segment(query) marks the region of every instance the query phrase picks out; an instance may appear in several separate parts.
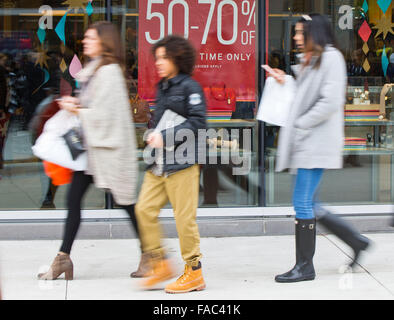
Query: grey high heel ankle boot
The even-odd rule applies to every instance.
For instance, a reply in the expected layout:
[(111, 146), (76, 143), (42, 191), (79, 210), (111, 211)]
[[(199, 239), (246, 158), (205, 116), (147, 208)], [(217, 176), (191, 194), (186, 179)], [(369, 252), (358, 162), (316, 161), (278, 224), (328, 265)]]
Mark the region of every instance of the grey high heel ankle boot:
[(68, 254), (58, 254), (54, 260), (50, 268), (46, 273), (42, 273), (38, 274), (38, 279), (41, 280), (54, 280), (58, 278), (61, 274), (65, 273), (65, 280), (73, 280), (73, 264)]
[(131, 273), (130, 276), (130, 277), (135, 278), (139, 278), (146, 277), (150, 275), (149, 272), (151, 270), (150, 263), (150, 255), (146, 253), (141, 253), (141, 259), (137, 270), (136, 271)]

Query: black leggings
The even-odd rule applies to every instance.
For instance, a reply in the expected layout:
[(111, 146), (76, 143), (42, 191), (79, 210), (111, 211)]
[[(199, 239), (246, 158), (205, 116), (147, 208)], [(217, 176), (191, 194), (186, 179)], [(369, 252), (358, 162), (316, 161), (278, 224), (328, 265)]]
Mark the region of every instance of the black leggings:
[[(71, 184), (68, 191), (67, 197), (67, 201), (68, 213), (65, 226), (62, 247), (61, 245), (60, 251), (65, 253), (70, 254), (72, 246), (79, 228), (81, 220), (81, 206), (82, 200), (85, 194), (89, 187), (93, 182), (92, 176), (86, 174), (82, 171), (74, 172)], [(131, 219), (132, 225), (139, 239), (139, 233), (138, 226), (135, 214), (134, 205), (128, 205), (126, 206), (119, 206), (124, 209), (125, 209)]]

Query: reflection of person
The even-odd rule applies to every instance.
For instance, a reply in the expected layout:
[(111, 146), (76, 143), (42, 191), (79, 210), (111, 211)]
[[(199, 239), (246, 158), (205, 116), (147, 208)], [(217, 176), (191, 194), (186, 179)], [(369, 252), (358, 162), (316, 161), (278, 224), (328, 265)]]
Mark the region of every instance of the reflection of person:
[[(70, 95), (72, 90), (72, 88), (64, 78), (59, 66), (63, 56), (58, 52), (52, 51), (47, 53), (50, 58), (48, 62), (49, 69), (48, 70), (50, 75), (49, 80), (45, 86), (44, 90), (46, 97), (36, 107), (32, 118), (29, 123), (29, 128), (33, 135), (33, 143), (41, 133), (46, 122), (49, 119), (59, 110), (57, 99), (59, 96)], [(40, 209), (52, 209), (56, 208), (54, 201), (58, 186), (54, 185), (52, 179), (49, 178), (44, 181), (45, 186), (44, 197)]]
[[(29, 129), (32, 132), (33, 144), (42, 131), (43, 127), (48, 119), (50, 119), (59, 109), (57, 99), (59, 94), (64, 95), (61, 91), (60, 84), (61, 84), (62, 74), (59, 66), (62, 58), (59, 52), (52, 52), (48, 52), (49, 59), (48, 62), (48, 70), (50, 75), (49, 80), (46, 84), (43, 90), (46, 97), (35, 107), (33, 115), (28, 125)], [(45, 178), (45, 194), (40, 209), (55, 209), (56, 207), (54, 201), (58, 186), (54, 185), (52, 179), (48, 177), (48, 184), (46, 184), (47, 180)]]
[[(154, 131), (148, 137), (147, 143), (158, 153), (165, 148), (163, 156), (163, 164), (157, 163), (149, 167), (144, 179), (136, 207), (137, 217), (141, 232), (141, 241), (145, 252), (149, 253), (152, 266), (151, 276), (142, 283), (143, 288), (149, 289), (159, 283), (171, 278), (175, 275), (160, 240), (161, 236), (158, 218), (161, 209), (168, 201), (172, 204), (180, 243), (182, 258), (186, 262), (184, 274), (173, 283), (166, 286), (165, 291), (169, 293), (183, 293), (206, 288), (202, 274), (200, 246), (200, 239), (196, 217), (198, 202), (200, 176), (197, 151), (189, 149), (198, 147), (197, 130), (206, 128), (204, 96), (200, 85), (191, 78), (195, 61), (195, 50), (187, 40), (179, 36), (169, 36), (155, 44), (153, 48), (158, 74), (163, 79), (159, 82), (154, 115), (154, 128), (156, 128), (165, 111), (170, 110), (184, 117), (185, 121), (171, 129), (158, 132)], [(184, 144), (180, 141), (175, 142), (170, 139), (185, 130), (194, 134), (194, 140), (190, 137)], [(177, 159), (181, 143), (183, 148), (188, 145), (186, 153), (187, 162)]]
[(138, 66), (137, 55), (134, 49), (130, 49), (127, 54), (127, 67), (128, 75), (132, 77), (132, 79), (137, 79), (138, 77)]
[(37, 65), (35, 60), (38, 54), (31, 53), (22, 59), (21, 71), (25, 77), (25, 87), (22, 93), (21, 100), (22, 98), (22, 104), (24, 111), (24, 120), (23, 129), (26, 130), (37, 106), (46, 96), (45, 86), (41, 86), (44, 80), (44, 71)]
[(0, 53), (0, 110), (5, 110), (6, 106), (6, 100), (8, 91), (7, 88), (7, 73), (8, 73), (6, 69), (7, 56), (3, 54)]
[(351, 55), (351, 62), (349, 66), (348, 67), (348, 76), (365, 76), (367, 75), (362, 65), (363, 63), (363, 54), (361, 49), (357, 49), (359, 50), (354, 50)]
[[(29, 124), (29, 129), (32, 135), (32, 144), (34, 144), (41, 134), (46, 123), (53, 115), (59, 111), (59, 105), (57, 99), (55, 99), (59, 97), (49, 93), (47, 98), (44, 99), (37, 107), (34, 114), (32, 119)], [(55, 195), (57, 190), (57, 186), (53, 185), (51, 177), (44, 180), (46, 181), (42, 181), (45, 185), (45, 196), (40, 209), (51, 209), (56, 208), (54, 202)], [(48, 88), (48, 91), (56, 90), (56, 88)], [(47, 186), (47, 181), (49, 182)]]
[(387, 77), (390, 83), (393, 83), (394, 81), (394, 53), (391, 53), (389, 60), (390, 61), (387, 72)]
[(212, 165), (206, 164), (202, 169), (202, 173), (203, 191), (204, 199), (202, 205), (203, 206), (207, 205), (209, 206), (211, 205), (216, 206), (218, 205), (217, 196), (219, 187), (218, 166), (219, 165)]
[(274, 49), (270, 52), (268, 64), (273, 68), (283, 69), (282, 70), (285, 68), (285, 60), (281, 51), (277, 49)]
[(8, 90), (8, 83), (7, 76), (8, 72), (6, 68), (7, 59), (8, 59), (6, 55), (0, 53), (0, 169), (4, 168), (3, 167), (3, 151), (5, 143), (6, 135), (10, 116), (7, 110), (8, 104), (7, 98), (9, 93)]
[(27, 91), (26, 78), (21, 66), (22, 61), (20, 59), (11, 62), (10, 70), (9, 75), (9, 81), (10, 99), (8, 107), (8, 112), (11, 114), (18, 114), (18, 109), (23, 108), (25, 101), (24, 97)]
[[(316, 218), (323, 225), (351, 247), (354, 251), (353, 261), (350, 266), (356, 264), (360, 251), (365, 250), (369, 243), (368, 239), (361, 235), (343, 220), (321, 208), (317, 202), (317, 191), (325, 169), (338, 169), (342, 167), (343, 157), (342, 157), (344, 134), (343, 106), (345, 102), (346, 78), (346, 66), (343, 56), (335, 46), (335, 39), (329, 22), (327, 18), (318, 14), (313, 14), (309, 16), (304, 16), (296, 25), (296, 33), (294, 39), (298, 48), (304, 53), (300, 56), (301, 64), (295, 66), (293, 70), (297, 77), (297, 89), (287, 127), (282, 127), (279, 139), (277, 166), (277, 172), (286, 169), (297, 170), (293, 196), (293, 203), (296, 214), (295, 222), (296, 258), (296, 264), (290, 271), (275, 277), (276, 282), (293, 282), (307, 280), (313, 280), (315, 276), (313, 258), (315, 251), (316, 229)], [(279, 82), (284, 81), (284, 73), (277, 69), (273, 75)]]
[(124, 53), (119, 35), (115, 26), (108, 22), (99, 22), (90, 26), (86, 32), (83, 42), (84, 52), (91, 60), (78, 75), (77, 79), (83, 86), (78, 98), (72, 97), (63, 97), (60, 103), (60, 107), (78, 115), (81, 121), (88, 157), (88, 170), (74, 172), (67, 198), (68, 212), (62, 246), (50, 269), (47, 273), (38, 275), (40, 279), (52, 280), (65, 273), (66, 279), (73, 279), (73, 264), (70, 258), (70, 251), (80, 225), (81, 215), (81, 202), (89, 187), (93, 182), (98, 188), (109, 189), (112, 193), (116, 202), (127, 212), (137, 233), (138, 229), (134, 212), (134, 205), (136, 201), (137, 165), (135, 137), (128, 96), (124, 75)]

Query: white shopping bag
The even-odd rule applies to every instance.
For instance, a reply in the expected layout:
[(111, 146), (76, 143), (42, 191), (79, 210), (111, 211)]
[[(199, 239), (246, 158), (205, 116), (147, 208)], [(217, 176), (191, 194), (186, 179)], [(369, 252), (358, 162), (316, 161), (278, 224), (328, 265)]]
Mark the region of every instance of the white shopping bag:
[(291, 106), (295, 95), (296, 88), (296, 84), (294, 79), (292, 76), (286, 75), (284, 84), (280, 84), (272, 77), (267, 78), (257, 114), (256, 118), (261, 121), (280, 126), (286, 126), (287, 121), (290, 111)]
[(83, 171), (87, 169), (87, 152), (82, 153), (77, 159), (73, 160), (69, 149), (63, 137), (64, 134), (73, 127), (77, 125), (79, 120), (76, 116), (65, 110), (60, 110), (51, 118), (45, 123), (42, 134), (37, 139), (34, 146), (31, 147), (34, 155), (41, 159), (75, 171)]

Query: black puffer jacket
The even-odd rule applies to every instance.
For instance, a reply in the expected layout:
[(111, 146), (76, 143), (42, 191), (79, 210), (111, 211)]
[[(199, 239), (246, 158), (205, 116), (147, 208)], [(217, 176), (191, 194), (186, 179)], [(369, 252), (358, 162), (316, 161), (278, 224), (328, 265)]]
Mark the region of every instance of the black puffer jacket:
[[(206, 151), (205, 139), (198, 144), (198, 129), (206, 129), (206, 105), (204, 95), (200, 85), (188, 75), (184, 74), (178, 74), (177, 76), (167, 81), (162, 81), (158, 84), (156, 100), (156, 108), (154, 112), (153, 124), (153, 128), (155, 128), (166, 110), (169, 109), (186, 118), (182, 124), (178, 125), (171, 129), (162, 131), (165, 149), (163, 170), (164, 174), (170, 174), (189, 167), (198, 162), (199, 154)], [(193, 132), (194, 142), (192, 139), (183, 137), (183, 140), (178, 141), (174, 138), (181, 129), (188, 129)], [(182, 159), (176, 159), (177, 150), (182, 154)], [(181, 152), (177, 149), (181, 146)], [(154, 165), (149, 165), (148, 169), (152, 167)], [(172, 150), (172, 146), (174, 150), (170, 152), (167, 150)]]

